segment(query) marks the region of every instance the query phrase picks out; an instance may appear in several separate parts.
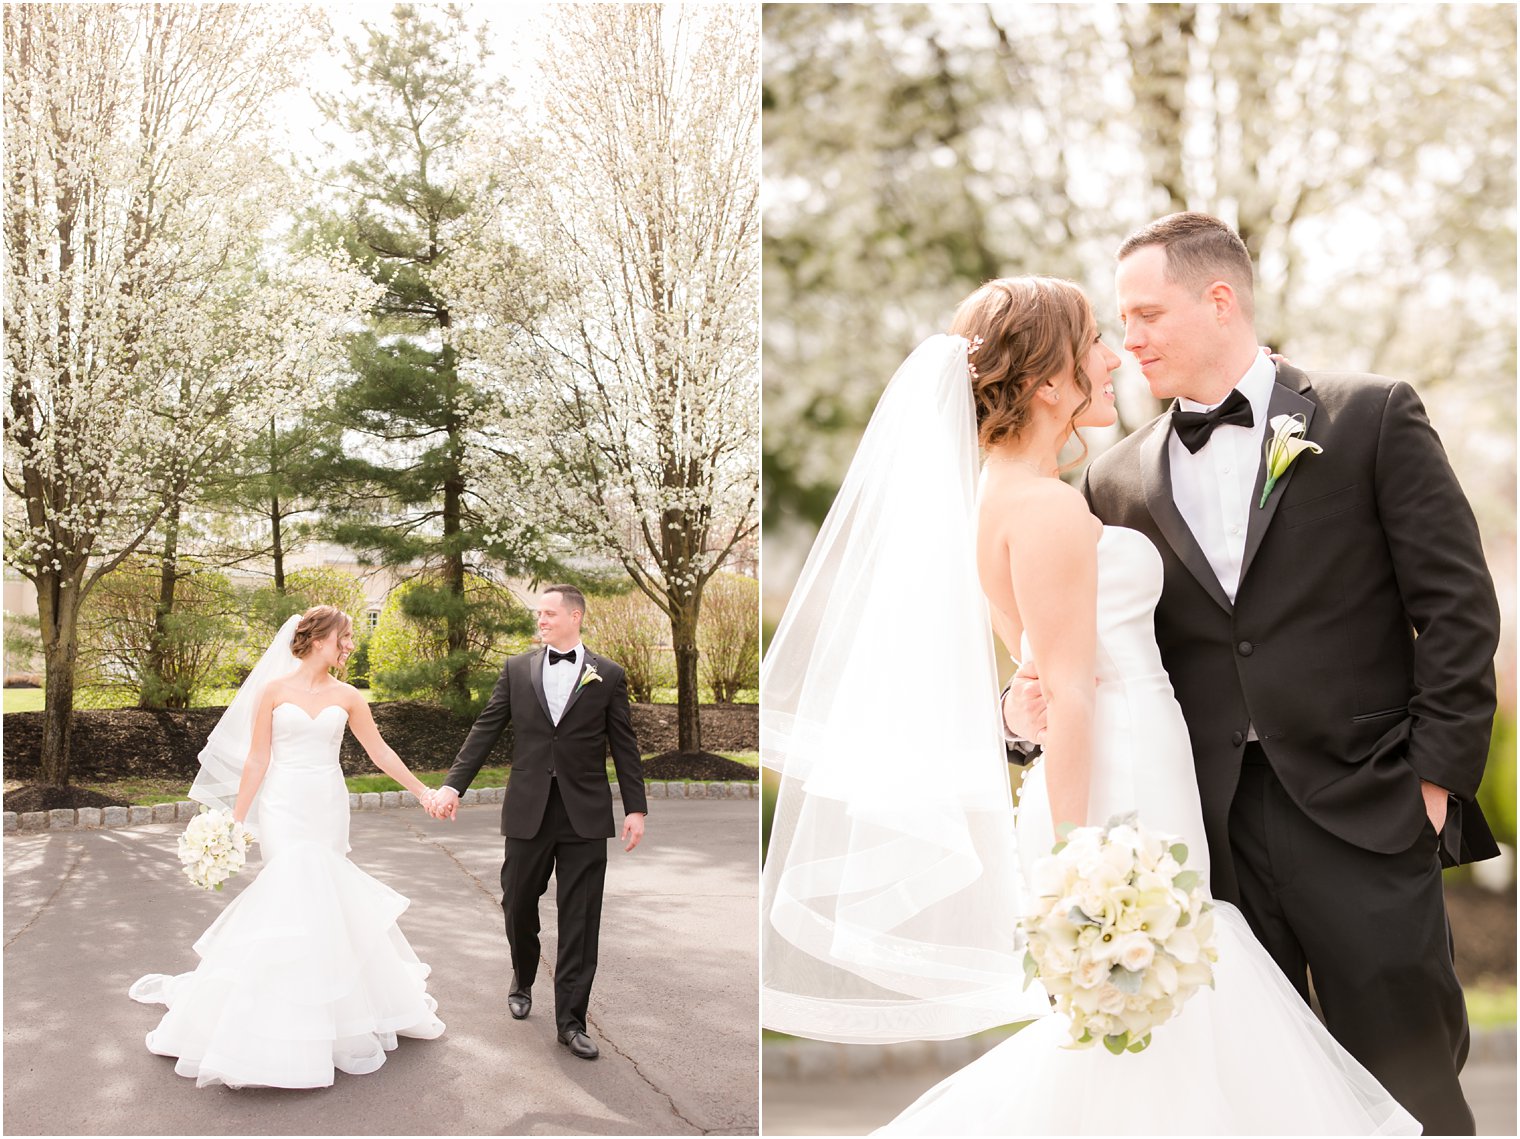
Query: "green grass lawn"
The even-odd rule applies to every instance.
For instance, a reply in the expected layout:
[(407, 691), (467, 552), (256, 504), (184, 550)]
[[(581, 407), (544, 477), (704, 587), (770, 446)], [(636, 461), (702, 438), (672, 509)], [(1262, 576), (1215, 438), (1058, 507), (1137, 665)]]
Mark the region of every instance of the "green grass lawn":
[[(678, 695), (676, 686), (654, 688), (651, 692), (651, 703), (674, 705), (678, 703)], [(758, 688), (739, 690), (735, 704), (758, 704)], [(700, 698), (703, 703), (712, 703), (712, 691), (703, 685), (700, 691)]]
[[(135, 707), (137, 697), (131, 691), (119, 689), (98, 689), (82, 688), (76, 691), (75, 708), (81, 710)], [(44, 690), (40, 688), (4, 688), (3, 693), (3, 713), (39, 711), (44, 708)], [(224, 707), (230, 703), (236, 692), (236, 688), (203, 689), (192, 701), (192, 707)], [(367, 701), (374, 702), (375, 698), (372, 690), (361, 690)]]
[[(80, 688), (76, 694), (76, 709), (85, 709), (130, 707), (135, 705), (135, 696), (127, 690)], [(44, 690), (40, 688), (5, 688), (3, 692), (3, 712), (41, 711), (44, 705)], [(193, 707), (215, 707), (228, 705), (236, 692), (235, 688), (206, 689), (196, 695)], [(652, 694), (652, 703), (673, 705), (677, 703), (677, 693), (674, 687), (655, 689)], [(753, 704), (758, 702), (758, 689), (749, 689), (740, 691), (738, 704)], [(363, 690), (368, 701), (375, 702), (373, 690)], [(704, 692), (704, 699), (710, 699), (710, 693)]]
[(1469, 1020), (1473, 1028), (1481, 1029), (1509, 1026), (1516, 1024), (1517, 991), (1515, 985), (1490, 984), (1468, 987), (1465, 992)]

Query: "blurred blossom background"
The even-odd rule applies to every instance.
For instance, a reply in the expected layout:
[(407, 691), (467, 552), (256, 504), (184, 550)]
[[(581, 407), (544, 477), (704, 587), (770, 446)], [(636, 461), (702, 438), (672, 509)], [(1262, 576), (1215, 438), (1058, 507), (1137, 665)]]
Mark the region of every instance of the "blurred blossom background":
[[(1131, 230), (1171, 211), (1203, 210), (1238, 229), (1256, 264), (1257, 325), (1263, 341), (1301, 367), (1375, 372), (1411, 381), (1426, 404), (1477, 515), (1503, 609), (1499, 714), (1483, 802), (1503, 843), (1515, 844), (1516, 12), (1514, 5), (996, 4), (983, 5), (766, 5), (763, 17), (763, 582), (766, 635), (772, 631), (879, 394), (904, 356), (925, 336), (946, 329), (956, 302), (986, 279), (1030, 272), (1068, 277), (1089, 293), (1109, 344), (1122, 346), (1113, 285), (1114, 251)], [(1118, 426), (1087, 436), (1094, 456), (1160, 412), (1131, 357), (1121, 352)], [(1505, 880), (1507, 916), (1491, 917), (1509, 973), (1494, 981), (1500, 1019), (1514, 1020), (1513, 870), (1489, 867)]]

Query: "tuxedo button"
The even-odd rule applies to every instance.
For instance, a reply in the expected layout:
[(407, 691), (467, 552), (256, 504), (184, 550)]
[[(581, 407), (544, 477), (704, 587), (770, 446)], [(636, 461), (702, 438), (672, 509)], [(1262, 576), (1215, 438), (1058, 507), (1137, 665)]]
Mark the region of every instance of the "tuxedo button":
[(1237, 646), (1238, 653), (1242, 656), (1248, 656), (1252, 655), (1254, 648), (1253, 644), (1248, 641), (1241, 641)]
[(1242, 746), (1245, 741), (1245, 737), (1243, 733), (1236, 731), (1231, 735), (1232, 744), (1237, 747)]

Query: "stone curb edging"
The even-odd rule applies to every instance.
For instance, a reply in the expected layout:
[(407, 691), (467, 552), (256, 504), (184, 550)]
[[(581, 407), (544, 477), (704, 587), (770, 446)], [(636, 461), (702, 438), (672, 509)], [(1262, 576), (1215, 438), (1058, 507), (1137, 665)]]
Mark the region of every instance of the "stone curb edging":
[[(916, 1072), (934, 1068), (950, 1071), (960, 1069), (1007, 1039), (1013, 1031), (1001, 1028), (966, 1038), (938, 1041), (914, 1041), (884, 1045), (844, 1045), (807, 1039), (767, 1040), (762, 1045), (762, 1069), (766, 1078), (810, 1081)], [(1516, 1058), (1516, 1026), (1474, 1029), (1467, 1063), (1514, 1063)]]
[[(112, 828), (190, 821), (202, 807), (190, 799), (172, 803), (146, 806), (67, 809), (20, 813), (7, 811), (0, 814), (5, 834), (60, 830)], [(753, 781), (703, 782), (690, 783), (655, 781), (645, 783), (647, 799), (755, 799), (759, 798), (758, 783)], [(349, 804), (351, 811), (420, 807), (418, 801), (409, 791), (350, 793)], [(461, 805), (502, 803), (505, 793), (505, 786), (467, 789), (461, 798)], [(610, 786), (615, 797), (618, 792), (618, 784)]]

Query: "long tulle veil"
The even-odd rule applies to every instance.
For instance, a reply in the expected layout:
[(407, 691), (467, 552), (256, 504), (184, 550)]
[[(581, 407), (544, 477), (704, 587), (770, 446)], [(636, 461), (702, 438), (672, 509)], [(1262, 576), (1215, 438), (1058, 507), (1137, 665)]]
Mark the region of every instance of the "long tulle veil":
[(1012, 799), (997, 707), (998, 682), (988, 613), (976, 572), (975, 537), (978, 453), (964, 339), (940, 334), (926, 341), (903, 363), (882, 396), (766, 654), (761, 677), (761, 762), (782, 776), (762, 881), (762, 1021), (773, 1029), (821, 1039), (863, 1043), (953, 1037), (1049, 1013), (1048, 999), (1037, 983), (1024, 991), (1023, 949), (1016, 926), (1022, 903)]
[[(190, 791), (190, 798), (207, 806), (231, 811), (235, 805), (244, 765), (250, 748), (254, 717), (264, 687), (272, 680), (295, 671), (299, 663), (291, 651), (294, 632), (302, 617), (294, 615), (283, 624), (270, 645), (239, 688), (234, 698), (211, 732), (199, 757), (201, 766)], [(245, 821), (247, 828), (258, 833), (258, 803), (256, 798)]]

